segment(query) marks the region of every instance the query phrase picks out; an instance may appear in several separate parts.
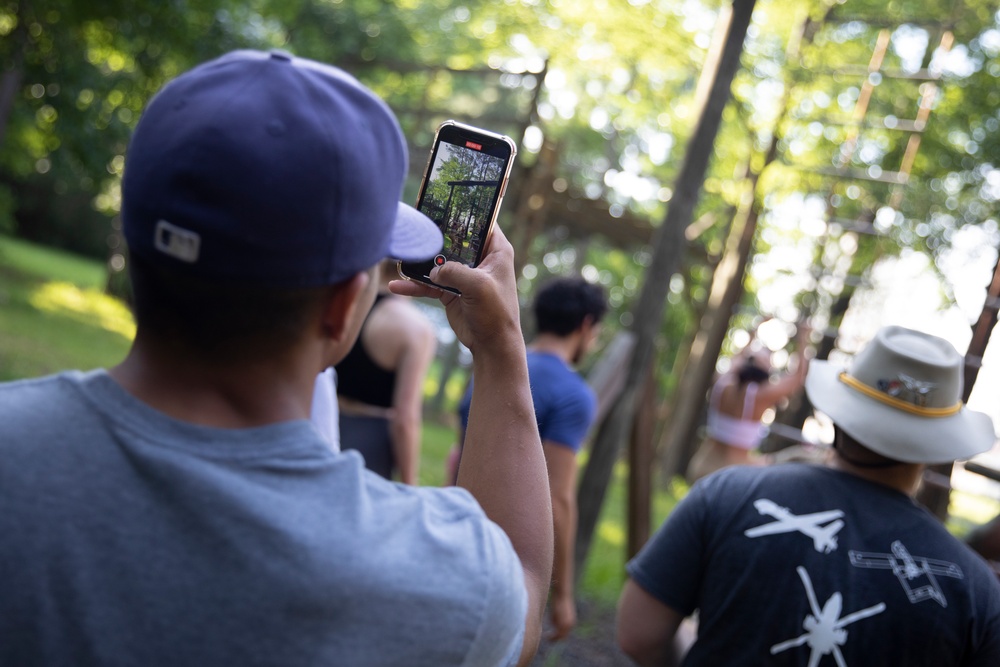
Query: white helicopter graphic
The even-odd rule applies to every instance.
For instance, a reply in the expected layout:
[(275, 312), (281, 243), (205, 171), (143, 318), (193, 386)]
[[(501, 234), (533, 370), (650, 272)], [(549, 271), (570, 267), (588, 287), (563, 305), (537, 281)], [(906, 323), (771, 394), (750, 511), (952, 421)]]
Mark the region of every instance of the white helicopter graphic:
[(772, 655), (807, 643), (811, 650), (808, 667), (817, 667), (823, 656), (833, 654), (838, 667), (847, 667), (846, 663), (839, 647), (846, 643), (848, 636), (846, 626), (863, 619), (883, 612), (887, 608), (883, 602), (840, 618), (843, 602), (842, 594), (836, 591), (820, 609), (808, 572), (800, 566), (795, 569), (803, 583), (812, 612), (803, 621), (803, 628), (807, 631), (798, 637), (774, 645), (769, 649)]
[(837, 549), (837, 540), (836, 535), (845, 524), (840, 518), (844, 513), (840, 510), (831, 510), (802, 515), (796, 515), (767, 498), (754, 501), (754, 505), (760, 514), (773, 517), (777, 521), (750, 528), (744, 532), (745, 536), (752, 538), (767, 535), (786, 533), (796, 531), (812, 538), (816, 552), (829, 553)]

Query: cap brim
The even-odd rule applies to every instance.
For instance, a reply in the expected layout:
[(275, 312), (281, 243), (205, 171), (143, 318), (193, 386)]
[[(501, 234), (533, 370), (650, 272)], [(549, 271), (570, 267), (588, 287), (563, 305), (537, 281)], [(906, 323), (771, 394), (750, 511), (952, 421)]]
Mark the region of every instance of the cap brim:
[(912, 415), (863, 395), (840, 381), (839, 376), (844, 369), (828, 362), (813, 360), (810, 365), (805, 385), (807, 396), (815, 407), (830, 417), (833, 422), (861, 444), (886, 457), (910, 463), (936, 464), (962, 460), (989, 450), (996, 441), (994, 426), (988, 415), (968, 410), (964, 405), (959, 413), (948, 417), (925, 417)]
[(429, 260), (440, 252), (443, 246), (443, 236), (439, 228), (430, 218), (403, 202), (399, 202), (395, 224), (392, 231), (388, 253), (390, 258), (405, 261), (418, 261)]

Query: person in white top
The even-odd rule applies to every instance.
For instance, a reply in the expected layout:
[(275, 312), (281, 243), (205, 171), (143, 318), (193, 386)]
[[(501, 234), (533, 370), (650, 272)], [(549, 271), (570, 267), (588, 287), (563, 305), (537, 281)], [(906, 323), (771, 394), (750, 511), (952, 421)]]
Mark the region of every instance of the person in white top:
[(336, 371), (332, 366), (322, 372), (316, 377), (310, 414), (310, 420), (323, 437), (333, 451), (340, 452), (340, 446), (339, 412), (337, 398), (337, 376)]
[(765, 412), (802, 389), (808, 368), (808, 362), (804, 352), (810, 330), (806, 325), (799, 325), (797, 333), (796, 348), (791, 365), (791, 372), (775, 376), (772, 369), (770, 352), (767, 348), (755, 349), (753, 345), (757, 330), (751, 331), (751, 339), (734, 360), (731, 369), (717, 380), (710, 395), (705, 438), (690, 463), (685, 477), (692, 483), (717, 470), (730, 465), (763, 463), (763, 459), (757, 456), (757, 449), (769, 430), (760, 422)]

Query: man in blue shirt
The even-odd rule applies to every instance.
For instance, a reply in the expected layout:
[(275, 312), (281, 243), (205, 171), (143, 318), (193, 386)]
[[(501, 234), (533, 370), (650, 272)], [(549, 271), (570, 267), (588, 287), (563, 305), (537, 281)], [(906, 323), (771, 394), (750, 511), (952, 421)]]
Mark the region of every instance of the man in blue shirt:
[[(576, 483), (577, 475), (577, 454), (596, 414), (596, 398), (593, 391), (573, 368), (580, 363), (595, 342), (607, 305), (603, 288), (578, 277), (562, 277), (548, 282), (538, 291), (533, 306), (536, 323), (536, 332), (527, 355), (532, 398), (549, 475), (555, 533), (555, 553), (550, 613), (554, 628), (550, 639), (564, 639), (576, 624), (574, 592), (574, 544), (577, 525)], [(472, 385), (459, 406), (464, 434), (472, 399)]]

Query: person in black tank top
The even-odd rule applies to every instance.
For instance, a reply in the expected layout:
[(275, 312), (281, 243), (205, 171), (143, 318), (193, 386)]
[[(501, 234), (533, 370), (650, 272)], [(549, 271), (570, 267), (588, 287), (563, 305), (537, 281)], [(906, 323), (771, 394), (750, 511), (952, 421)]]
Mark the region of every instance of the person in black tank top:
[[(381, 368), (368, 353), (363, 344), (356, 344), (347, 355), (336, 367), (338, 378), (338, 396), (352, 399), (378, 407), (391, 408), (396, 379), (396, 370)], [(372, 309), (373, 313), (385, 299), (394, 297), (385, 293), (379, 293)], [(367, 320), (362, 329), (362, 336), (368, 325)]]
[[(352, 350), (337, 366), (341, 441), (343, 450), (354, 449), (362, 454), (369, 469), (388, 479), (397, 478), (404, 483), (417, 484), (422, 418), (423, 383), (436, 348), (436, 335), (432, 323), (408, 299), (390, 294), (384, 284)], [(385, 284), (395, 273), (394, 266), (383, 266), (382, 274)]]

